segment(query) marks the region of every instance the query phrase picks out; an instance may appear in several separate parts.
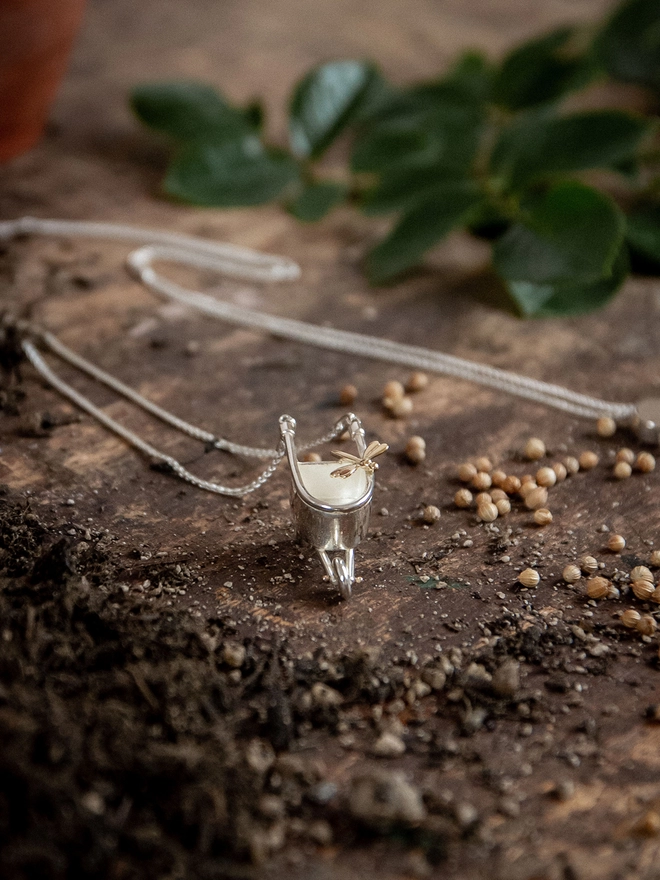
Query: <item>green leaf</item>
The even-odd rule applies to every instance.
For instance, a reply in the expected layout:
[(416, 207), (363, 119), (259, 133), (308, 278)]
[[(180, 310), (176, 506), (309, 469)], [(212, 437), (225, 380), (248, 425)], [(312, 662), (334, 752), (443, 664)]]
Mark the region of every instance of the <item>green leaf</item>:
[(528, 207), (521, 221), (516, 223), (495, 243), (493, 257), (496, 270), (507, 281), (531, 282), (535, 284), (591, 283), (609, 276), (623, 239), (625, 220), (619, 209), (609, 197), (580, 183), (568, 181), (554, 185)]
[(611, 76), (622, 81), (640, 83), (660, 90), (660, 5), (657, 0), (631, 0), (617, 9), (595, 41), (595, 50)]
[(307, 184), (294, 201), (289, 204), (288, 209), (293, 216), (304, 222), (314, 222), (321, 219), (345, 198), (348, 190), (344, 184), (330, 181), (320, 181)]
[(417, 157), (428, 151), (435, 156), (434, 145), (424, 131), (414, 130), (409, 127), (401, 127), (395, 124), (385, 123), (366, 132), (364, 136), (357, 141), (351, 157), (351, 170), (355, 173), (371, 172), (376, 173), (384, 171), (394, 166), (407, 163), (412, 156)]
[(528, 185), (533, 179), (550, 176), (558, 173), (595, 168), (614, 168), (634, 159), (642, 141), (650, 130), (650, 125), (641, 117), (617, 110), (594, 111), (558, 117), (537, 110), (522, 115), (503, 131), (493, 151), (491, 162), (493, 172), (505, 178), (514, 189)]
[(366, 193), (362, 203), (362, 211), (369, 216), (409, 210), (417, 204), (429, 200), (437, 192), (440, 197), (446, 192), (453, 193), (456, 189), (461, 190), (466, 184), (465, 176), (458, 176), (454, 171), (439, 167), (422, 165), (393, 169), (382, 177), (381, 183)]
[(351, 121), (374, 75), (374, 66), (362, 61), (344, 60), (327, 63), (311, 71), (297, 86), (291, 100), (289, 129), (292, 152), (299, 158), (316, 158), (322, 154), (337, 136)]
[(474, 183), (465, 181), (446, 187), (442, 192), (436, 191), (432, 197), (414, 207), (401, 218), (389, 235), (370, 252), (367, 259), (367, 267), (370, 280), (375, 283), (381, 283), (389, 280), (416, 265), (424, 254), (454, 228), (468, 221), (470, 215), (478, 210), (482, 197)]
[(571, 90), (583, 86), (593, 74), (592, 64), (584, 57), (571, 57), (568, 51), (568, 45), (575, 32), (572, 28), (562, 27), (540, 38), (529, 41), (514, 49), (505, 59), (493, 82), (492, 97), (496, 103), (511, 110), (518, 110), (558, 99)]
[(621, 286), (628, 274), (629, 266), (627, 249), (625, 245), (620, 248), (609, 277), (587, 284), (573, 284), (541, 285), (528, 282), (509, 282), (506, 286), (517, 307), (522, 315), (528, 317), (557, 317), (583, 314), (604, 306)]
[(232, 140), (258, 130), (261, 121), (253, 106), (244, 111), (232, 106), (210, 86), (194, 82), (176, 81), (153, 84), (146, 84), (136, 87), (131, 96), (131, 105), (138, 118), (148, 126), (180, 141), (203, 141), (217, 143), (227, 140)]
[(255, 205), (270, 201), (279, 196), (288, 185), (298, 179), (299, 171), (296, 163), (289, 155), (279, 151), (266, 149), (255, 136), (218, 145), (204, 144), (191, 144), (183, 149), (175, 158), (167, 173), (164, 183), (165, 190), (169, 195), (195, 204), (218, 207), (231, 207)]
[(468, 100), (484, 102), (489, 99), (493, 84), (494, 70), (493, 66), (483, 53), (471, 49), (462, 54), (446, 75), (444, 81), (464, 94)]
[(633, 209), (627, 218), (627, 228), (626, 237), (634, 253), (639, 254), (656, 266), (660, 266), (660, 204), (646, 204)]

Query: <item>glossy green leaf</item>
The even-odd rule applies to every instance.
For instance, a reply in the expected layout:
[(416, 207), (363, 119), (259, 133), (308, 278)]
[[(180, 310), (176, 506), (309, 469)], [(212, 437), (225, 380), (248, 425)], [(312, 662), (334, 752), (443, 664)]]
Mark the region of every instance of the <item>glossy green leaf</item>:
[(383, 124), (375, 128), (367, 131), (364, 136), (357, 141), (351, 156), (351, 170), (355, 173), (373, 172), (378, 173), (398, 165), (404, 164), (428, 151), (431, 156), (435, 156), (435, 145), (424, 131), (388, 124)]
[(520, 221), (516, 223), (495, 243), (493, 257), (496, 270), (507, 281), (531, 282), (535, 284), (586, 284), (608, 277), (623, 240), (625, 220), (615, 203), (607, 196), (580, 183), (568, 181), (554, 185), (528, 207)]
[(386, 282), (418, 264), (423, 255), (454, 228), (469, 221), (470, 215), (478, 210), (482, 197), (475, 185), (468, 182), (463, 182), (434, 193), (427, 201), (422, 202), (403, 215), (388, 236), (368, 254), (367, 267), (370, 280), (375, 283)]
[(493, 85), (495, 71), (491, 63), (483, 53), (476, 51), (465, 51), (449, 71), (444, 81), (465, 95), (468, 100), (483, 102), (489, 99)]
[(373, 65), (362, 61), (345, 60), (327, 63), (311, 71), (296, 87), (291, 101), (289, 128), (291, 149), (298, 158), (318, 158), (337, 136), (354, 118), (361, 100), (366, 93), (374, 74)]
[(231, 105), (212, 87), (195, 82), (177, 81), (142, 85), (135, 88), (131, 96), (131, 105), (138, 118), (148, 126), (180, 141), (202, 141), (216, 143), (237, 138), (258, 130), (261, 120), (253, 106), (244, 111)]
[(628, 215), (626, 237), (634, 253), (639, 254), (652, 264), (660, 267), (660, 205), (656, 203), (637, 207)]
[(330, 181), (317, 181), (305, 186), (296, 199), (289, 204), (288, 209), (293, 216), (304, 222), (314, 222), (321, 219), (345, 198), (348, 190), (344, 184)]
[(656, 0), (632, 0), (621, 5), (615, 12), (597, 38), (595, 44), (596, 51), (610, 75), (619, 80), (640, 83), (660, 90), (660, 3)]
[(612, 297), (624, 282), (629, 270), (629, 263), (626, 245), (620, 248), (609, 277), (585, 284), (566, 283), (553, 285), (547, 284), (541, 285), (530, 282), (507, 282), (506, 286), (518, 310), (524, 317), (557, 317), (583, 314), (604, 306)]
[(623, 163), (633, 161), (641, 144), (650, 129), (649, 123), (641, 117), (618, 110), (609, 110), (580, 113), (559, 117), (538, 110), (522, 115), (503, 131), (493, 151), (491, 162), (494, 173), (505, 178), (510, 186), (518, 188), (537, 178), (551, 176), (559, 173), (595, 168), (614, 168)]
[(529, 41), (516, 48), (506, 57), (494, 79), (492, 87), (492, 97), (495, 102), (511, 110), (518, 110), (558, 99), (568, 92), (585, 84), (594, 72), (589, 60), (582, 56), (572, 57), (568, 52), (568, 46), (574, 32), (572, 28), (562, 27), (540, 38)]
[(463, 189), (467, 183), (465, 176), (440, 167), (422, 165), (398, 168), (382, 176), (381, 182), (366, 193), (361, 206), (364, 213), (368, 215), (375, 215), (409, 210), (417, 204), (433, 198), (435, 193), (452, 192)]
[(256, 205), (270, 201), (281, 195), (288, 185), (297, 180), (299, 173), (297, 164), (286, 154), (279, 151), (265, 149), (255, 136), (218, 145), (198, 143), (190, 145), (182, 150), (170, 166), (164, 182), (164, 189), (170, 195), (188, 202), (205, 206), (228, 207)]

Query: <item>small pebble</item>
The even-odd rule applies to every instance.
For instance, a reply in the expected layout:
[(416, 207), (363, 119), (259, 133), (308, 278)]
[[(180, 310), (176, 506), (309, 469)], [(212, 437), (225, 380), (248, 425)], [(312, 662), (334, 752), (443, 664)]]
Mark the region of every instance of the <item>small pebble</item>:
[(606, 438), (612, 437), (616, 432), (617, 427), (615, 421), (610, 417), (605, 416), (598, 419), (596, 425), (599, 436)]
[(406, 750), (405, 744), (401, 738), (390, 732), (386, 731), (377, 739), (373, 747), (373, 753), (379, 757), (397, 757), (403, 754)]
[(546, 447), (544, 442), (540, 438), (531, 437), (526, 443), (523, 452), (524, 457), (528, 460), (533, 461), (543, 458), (546, 453)]

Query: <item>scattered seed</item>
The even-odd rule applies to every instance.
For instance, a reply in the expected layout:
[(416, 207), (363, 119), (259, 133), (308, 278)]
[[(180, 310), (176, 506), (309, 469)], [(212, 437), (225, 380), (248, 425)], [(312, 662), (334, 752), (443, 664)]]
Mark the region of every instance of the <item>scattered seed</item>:
[(478, 471), (472, 479), (471, 483), (474, 488), (480, 491), (488, 490), (492, 485), (492, 481), (490, 475), (484, 471)]
[(429, 378), (427, 374), (421, 371), (416, 371), (411, 373), (407, 380), (405, 388), (409, 393), (419, 392), (427, 387), (429, 383)]
[(573, 475), (578, 473), (580, 465), (578, 459), (572, 456), (568, 456), (563, 459), (563, 463), (566, 469), (568, 475)]
[(558, 462), (552, 465), (552, 469), (555, 473), (557, 482), (561, 482), (565, 480), (567, 476), (567, 470), (564, 464)]
[(524, 502), (526, 507), (531, 510), (544, 507), (547, 501), (548, 495), (548, 490), (544, 487), (538, 487), (533, 489), (525, 495)]
[(537, 484), (544, 487), (549, 488), (555, 485), (557, 481), (557, 476), (553, 468), (549, 467), (542, 467), (537, 471), (535, 479)]
[(525, 474), (520, 478), (521, 486), (529, 483), (533, 483), (536, 485), (533, 475), (529, 474)]
[(650, 560), (650, 564), (656, 566), (660, 566), (660, 550), (655, 550), (651, 552)]
[(589, 470), (597, 466), (599, 462), (599, 457), (595, 452), (587, 450), (582, 453), (581, 454), (578, 459), (579, 465), (582, 470)]
[(526, 443), (523, 452), (525, 458), (531, 461), (534, 461), (540, 459), (546, 455), (546, 448), (545, 443), (540, 439), (532, 436)]
[(418, 464), (425, 460), (426, 454), (426, 444), (424, 438), (414, 435), (408, 439), (405, 449), (405, 455), (408, 461), (413, 464)]
[(478, 506), (485, 503), (494, 502), (491, 494), (487, 492), (480, 492), (475, 498), (475, 502)]
[(484, 456), (476, 459), (475, 464), (477, 470), (490, 473), (493, 469), (493, 465), (489, 458)]
[(642, 580), (653, 582), (653, 577), (652, 573), (649, 568), (643, 565), (635, 566), (631, 571), (630, 574), (631, 581)]
[(491, 498), (493, 502), (497, 502), (499, 500), (507, 499), (507, 494), (503, 489), (499, 488), (495, 488), (490, 491)]
[(635, 461), (635, 468), (643, 473), (650, 473), (655, 469), (656, 463), (655, 457), (650, 452), (640, 452)]
[(405, 395), (405, 390), (403, 384), (397, 380), (391, 380), (386, 383), (383, 389), (382, 394), (383, 400), (394, 401), (403, 399)]
[(651, 636), (657, 631), (657, 624), (654, 618), (650, 615), (642, 615), (636, 625), (637, 630), (644, 635)]
[(520, 490), (521, 486), (521, 480), (517, 477), (513, 475), (508, 475), (502, 484), (501, 487), (508, 495), (516, 493)]
[(538, 487), (536, 483), (533, 478), (527, 481), (522, 482), (521, 486), (519, 490), (519, 495), (524, 499), (532, 491)]
[(632, 473), (632, 468), (630, 464), (624, 461), (619, 461), (614, 464), (613, 473), (614, 477), (619, 480), (626, 479), (630, 477)]
[(491, 478), (494, 486), (501, 488), (503, 484), (507, 477), (506, 473), (500, 469), (494, 469), (491, 474)]
[(503, 516), (507, 514), (511, 511), (511, 503), (507, 497), (498, 499), (494, 502), (497, 508), (499, 515)]
[(632, 591), (637, 598), (643, 601), (649, 600), (655, 591), (655, 586), (653, 583), (646, 580), (636, 580), (632, 582), (631, 587)]
[(623, 625), (629, 628), (636, 628), (637, 624), (641, 618), (641, 614), (636, 610), (631, 608), (625, 610), (621, 615), (620, 620)]
[(358, 390), (353, 384), (346, 384), (341, 388), (339, 395), (339, 401), (341, 405), (351, 405), (356, 399), (358, 395)]
[(565, 582), (569, 584), (573, 584), (580, 580), (581, 576), (581, 572), (579, 567), (574, 564), (569, 564), (564, 568), (562, 573), (562, 577)]
[(608, 592), (606, 596), (607, 599), (616, 599), (620, 598), (620, 590), (611, 583), (609, 585)]
[(612, 436), (616, 433), (617, 426), (615, 421), (610, 417), (605, 416), (598, 419), (596, 424), (597, 432), (601, 437), (608, 438)]
[(310, 451), (303, 454), (302, 459), (305, 462), (320, 462), (322, 459), (321, 455), (316, 452)]
[(519, 583), (526, 587), (531, 587), (535, 586), (539, 583), (540, 579), (538, 572), (531, 568), (527, 568), (520, 573), (517, 579)]
[(499, 515), (497, 506), (491, 502), (486, 502), (478, 506), (477, 511), (477, 517), (484, 522), (493, 522)]
[(587, 579), (586, 592), (589, 598), (596, 599), (605, 598), (608, 594), (610, 586), (609, 580), (603, 577), (598, 576)]
[(580, 568), (584, 574), (591, 575), (595, 573), (598, 569), (598, 562), (593, 556), (587, 555), (582, 557), (579, 561)]
[(546, 508), (539, 508), (535, 510), (533, 517), (534, 521), (538, 525), (543, 526), (547, 525), (552, 522), (553, 516), (550, 510)]
[(624, 537), (618, 534), (613, 534), (609, 536), (607, 544), (609, 550), (617, 553), (622, 551), (626, 546), (626, 542)]
[(384, 397), (383, 402), (390, 414), (395, 418), (403, 418), (411, 414), (413, 407), (412, 400), (408, 397), (404, 397), (393, 400)]
[(635, 462), (635, 455), (633, 451), (629, 448), (623, 447), (618, 450), (615, 457), (615, 462), (625, 462), (631, 465)]
[(660, 604), (660, 587), (656, 587), (656, 588), (649, 598), (650, 598), (650, 600), (658, 604)]
[(467, 462), (459, 465), (457, 472), (459, 479), (463, 482), (469, 483), (477, 475), (477, 468), (471, 463)]
[(437, 522), (441, 517), (441, 511), (437, 506), (433, 505), (427, 505), (423, 511), (422, 517), (425, 523), (429, 524), (433, 524)]
[(473, 495), (468, 489), (464, 488), (457, 491), (454, 497), (454, 502), (457, 507), (462, 508), (467, 508), (471, 506), (473, 499)]

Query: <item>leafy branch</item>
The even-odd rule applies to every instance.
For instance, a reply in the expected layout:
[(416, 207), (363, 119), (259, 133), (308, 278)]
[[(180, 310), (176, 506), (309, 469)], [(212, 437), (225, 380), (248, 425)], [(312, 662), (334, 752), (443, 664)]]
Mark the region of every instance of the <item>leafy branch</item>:
[[(518, 313), (525, 315), (573, 315), (604, 305), (622, 284), (633, 265), (660, 273), (660, 121), (656, 114), (619, 109), (570, 111), (565, 98), (604, 78), (638, 85), (648, 90), (648, 105), (656, 107), (660, 92), (660, 5), (657, 0), (627, 0), (589, 38), (574, 28), (561, 28), (517, 47), (497, 66), (479, 52), (466, 52), (443, 77), (402, 88), (391, 86), (370, 61), (336, 60), (313, 69), (297, 84), (289, 103), (289, 149), (267, 143), (264, 133), (264, 113), (259, 103), (237, 108), (211, 87), (191, 81), (141, 85), (132, 92), (132, 107), (142, 122), (172, 139), (175, 153), (163, 184), (166, 194), (186, 202), (215, 207), (249, 206), (279, 200), (299, 221), (317, 221), (341, 203), (350, 203), (368, 215), (393, 215), (391, 230), (365, 257), (366, 272), (373, 283), (391, 282), (418, 265), (428, 251), (454, 229), (462, 228), (492, 242), (492, 264)], [(324, 172), (323, 156), (340, 137), (348, 137), (350, 161), (341, 180)], [(600, 171), (601, 187), (588, 182)]]

